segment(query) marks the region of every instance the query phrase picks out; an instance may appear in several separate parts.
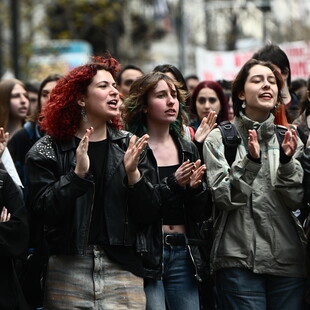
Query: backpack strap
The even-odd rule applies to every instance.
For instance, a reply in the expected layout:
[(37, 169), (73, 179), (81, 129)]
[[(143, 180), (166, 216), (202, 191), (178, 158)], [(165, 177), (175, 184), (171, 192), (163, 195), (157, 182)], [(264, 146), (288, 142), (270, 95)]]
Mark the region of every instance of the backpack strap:
[(284, 126), (280, 125), (276, 125), (276, 133), (277, 137), (280, 147), (281, 147), (283, 140), (284, 140), (285, 134), (286, 133), (288, 129)]
[(238, 145), (241, 143), (241, 138), (234, 124), (229, 121), (222, 121), (218, 126), (222, 134), (225, 151), (224, 150), (225, 157), (229, 165), (230, 166), (231, 166), (235, 159)]
[[(237, 130), (234, 124), (229, 121), (222, 121), (218, 126), (221, 132), (225, 149), (225, 156), (228, 163), (231, 166), (235, 159), (238, 145), (241, 143), (241, 139)], [(276, 134), (280, 147), (281, 147), (283, 141), (286, 133), (288, 129), (284, 126), (280, 125), (276, 125)]]

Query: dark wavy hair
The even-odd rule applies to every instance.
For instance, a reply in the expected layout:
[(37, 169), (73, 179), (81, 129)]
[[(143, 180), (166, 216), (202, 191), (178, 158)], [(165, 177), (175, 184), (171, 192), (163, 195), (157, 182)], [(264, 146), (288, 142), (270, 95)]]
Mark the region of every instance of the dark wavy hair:
[(261, 48), (253, 54), (252, 58), (262, 61), (268, 61), (272, 63), (278, 67), (281, 71), (284, 75), (284, 73), (288, 73), (287, 84), (290, 88), (291, 82), (291, 75), (290, 62), (287, 55), (286, 54), (279, 46), (271, 43), (269, 43)]
[[(179, 84), (180, 86), (178, 87), (186, 93), (186, 97), (184, 103), (187, 109), (189, 108), (190, 104), (190, 100), (187, 86), (186, 81), (183, 75), (179, 69), (173, 65), (169, 64), (165, 64), (161, 65), (157, 65), (153, 70), (154, 72), (171, 73)], [(188, 121), (189, 120), (186, 120), (186, 124)]]
[(174, 84), (177, 92), (177, 96), (179, 103), (179, 112), (176, 121), (170, 125), (170, 131), (175, 133), (179, 136), (183, 136), (183, 124), (187, 116), (184, 107), (184, 103), (186, 95), (180, 87), (180, 84), (161, 72), (151, 72), (136, 79), (130, 89), (129, 96), (125, 99), (124, 106), (122, 113), (122, 117), (125, 124), (125, 128), (129, 131), (139, 136), (141, 136), (147, 132), (147, 122), (145, 110), (148, 104), (148, 94), (155, 88), (159, 81), (163, 80), (168, 84), (171, 89)]
[(307, 86), (307, 90), (302, 96), (300, 101), (299, 110), (299, 114), (301, 114), (305, 111), (306, 116), (308, 116), (310, 113), (310, 99), (309, 101), (310, 95), (310, 76), (309, 74), (307, 81), (306, 80)]
[(278, 95), (277, 102), (283, 105), (283, 100), (281, 94), (281, 89), (283, 84), (283, 80), (281, 75), (272, 63), (268, 61), (262, 61), (255, 59), (250, 59), (242, 67), (234, 80), (232, 84), (232, 95), (233, 107), (235, 116), (240, 116), (240, 112), (242, 109), (243, 100), (239, 99), (240, 93), (244, 91), (244, 86), (249, 74), (250, 69), (256, 65), (259, 65), (267, 67), (272, 71), (275, 76), (278, 89)]
[(219, 99), (221, 107), (220, 111), (218, 114), (217, 118), (217, 122), (218, 124), (222, 122), (223, 121), (228, 120), (228, 105), (227, 98), (222, 87), (218, 82), (205, 80), (201, 82), (197, 85), (193, 91), (191, 98), (191, 103), (190, 107), (191, 109), (191, 113), (197, 117), (198, 117), (197, 113), (196, 102), (200, 91), (205, 88), (209, 88), (213, 90), (217, 95)]
[(54, 137), (60, 139), (69, 139), (74, 136), (79, 126), (81, 118), (81, 107), (77, 102), (86, 93), (87, 89), (93, 78), (99, 70), (104, 70), (110, 72), (114, 79), (119, 71), (120, 67), (119, 62), (109, 55), (104, 56), (100, 56), (92, 57), (93, 61), (84, 65), (74, 68), (66, 75), (59, 80), (53, 90), (51, 91), (50, 98), (46, 105), (42, 110), (39, 121), (41, 129)]

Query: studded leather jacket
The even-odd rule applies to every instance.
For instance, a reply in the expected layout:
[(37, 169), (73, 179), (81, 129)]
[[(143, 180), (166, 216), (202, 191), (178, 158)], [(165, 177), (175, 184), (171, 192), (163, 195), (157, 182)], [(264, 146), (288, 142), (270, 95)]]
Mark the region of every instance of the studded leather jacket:
[[(26, 161), (29, 198), (29, 207), (47, 227), (46, 238), (48, 242), (50, 254), (84, 255), (87, 246), (92, 212), (95, 186), (92, 175), (88, 174), (85, 178), (81, 178), (74, 173), (76, 144), (74, 138), (69, 141), (60, 141), (44, 135), (30, 150), (27, 155)], [(142, 177), (134, 186), (128, 186), (123, 161), (123, 157), (128, 145), (131, 136), (128, 132), (116, 130), (108, 127), (108, 144), (105, 185), (104, 206), (107, 231), (110, 245), (136, 246), (137, 234), (137, 225), (147, 225), (159, 213), (159, 204), (152, 185), (146, 180), (144, 173), (147, 168), (145, 156), (141, 155), (139, 167)]]
[[(174, 208), (178, 205), (182, 205), (184, 210), (184, 218), (186, 234), (189, 243), (188, 246), (191, 258), (194, 264), (195, 278), (199, 281), (203, 280), (208, 274), (209, 266), (209, 250), (207, 246), (207, 241), (205, 240), (202, 232), (203, 222), (209, 218), (211, 214), (212, 201), (210, 192), (204, 181), (197, 189), (184, 188), (179, 186), (176, 181), (174, 175), (167, 177), (160, 181), (157, 163), (151, 148), (147, 148), (147, 157), (150, 164), (147, 177), (154, 185), (161, 198), (161, 208), (168, 207)], [(164, 243), (162, 226), (163, 222), (160, 214), (158, 217), (154, 217), (153, 224), (148, 226), (144, 232), (144, 237), (146, 241), (146, 251), (143, 255), (144, 270), (146, 278), (161, 279), (163, 264), (163, 249)], [(186, 141), (184, 139), (173, 136), (179, 152), (180, 164), (189, 159), (191, 162), (195, 162), (199, 157), (198, 151), (194, 143)]]

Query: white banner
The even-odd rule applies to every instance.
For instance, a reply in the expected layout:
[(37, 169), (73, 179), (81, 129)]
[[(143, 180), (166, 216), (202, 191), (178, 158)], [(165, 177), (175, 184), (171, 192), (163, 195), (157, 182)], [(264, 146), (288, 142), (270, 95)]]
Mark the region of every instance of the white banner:
[[(224, 51), (209, 51), (200, 47), (196, 49), (196, 62), (197, 74), (201, 80), (222, 80), (220, 79), (232, 80), (245, 62), (251, 58), (252, 56), (259, 48), (246, 50)], [(307, 80), (310, 73), (310, 42), (302, 41), (296, 41), (298, 42), (284, 43), (279, 45), (285, 52), (289, 58), (291, 69), (291, 79), (303, 78)]]

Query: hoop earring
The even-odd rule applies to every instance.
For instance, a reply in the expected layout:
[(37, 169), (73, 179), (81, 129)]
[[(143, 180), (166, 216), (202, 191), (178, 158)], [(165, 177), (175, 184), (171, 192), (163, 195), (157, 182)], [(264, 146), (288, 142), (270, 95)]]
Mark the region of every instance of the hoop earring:
[(88, 120), (88, 119), (85, 107), (82, 107), (81, 110), (81, 115), (84, 122), (87, 122)]
[(243, 109), (247, 108), (246, 107), (246, 103), (247, 102), (243, 101), (242, 106)]

